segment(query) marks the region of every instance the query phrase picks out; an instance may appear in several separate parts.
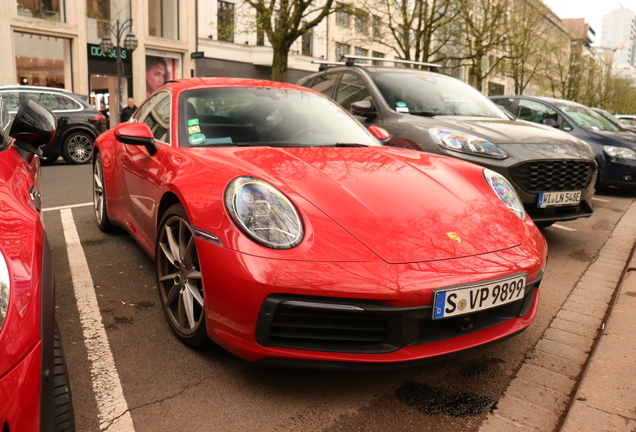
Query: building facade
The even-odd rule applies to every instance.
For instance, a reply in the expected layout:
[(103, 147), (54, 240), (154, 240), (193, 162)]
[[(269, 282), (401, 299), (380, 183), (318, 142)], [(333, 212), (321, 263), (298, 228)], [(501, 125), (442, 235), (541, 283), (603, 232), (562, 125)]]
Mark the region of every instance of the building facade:
[(636, 66), (636, 13), (630, 9), (625, 7), (613, 10), (609, 13), (603, 16), (601, 38), (601, 46), (611, 49), (613, 53), (612, 60), (614, 70), (621, 75), (635, 78)]
[[(96, 108), (110, 111), (111, 125), (119, 118), (119, 91), (115, 52), (107, 56), (100, 48), (101, 39), (109, 33), (114, 45), (118, 42), (110, 30), (112, 26), (127, 24), (121, 42), (128, 32), (134, 33), (138, 46), (133, 52), (122, 50), (122, 99), (132, 97), (139, 103), (145, 99), (153, 84), (172, 78), (190, 77), (195, 66), (189, 55), (195, 48), (194, 33), (188, 30), (194, 27), (195, 2), (171, 0), (34, 0), (0, 1), (0, 34), (5, 43), (0, 54), (0, 85), (38, 85), (64, 88), (87, 97)], [(163, 71), (161, 80), (151, 81), (149, 70), (152, 66)]]

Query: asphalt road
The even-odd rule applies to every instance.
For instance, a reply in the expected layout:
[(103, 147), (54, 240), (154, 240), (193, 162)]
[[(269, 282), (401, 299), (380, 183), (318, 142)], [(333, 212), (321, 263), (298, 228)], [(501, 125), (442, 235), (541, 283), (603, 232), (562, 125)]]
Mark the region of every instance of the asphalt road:
[[(591, 218), (559, 224), (543, 231), (549, 245), (549, 263), (543, 283), (539, 315), (534, 323), (522, 334), (501, 343), (445, 361), (407, 369), (378, 372), (332, 372), (262, 367), (244, 361), (215, 346), (195, 351), (183, 345), (172, 335), (160, 307), (152, 261), (127, 233), (105, 234), (98, 230), (91, 206), (72, 207), (71, 212), (92, 279), (101, 317), (135, 431), (398, 431), (471, 431), (477, 428), (488, 410), (503, 393), (529, 350), (533, 347), (584, 271), (592, 261), (635, 196), (632, 192), (610, 191), (597, 195), (595, 213)], [(71, 381), (78, 431), (100, 431), (97, 394), (105, 389), (93, 388), (91, 368), (70, 272), (69, 257), (62, 225), (62, 211), (54, 207), (90, 203), (92, 199), (91, 165), (71, 166), (59, 163), (42, 168), (42, 190), (45, 224), (56, 262), (57, 317), (63, 338)]]

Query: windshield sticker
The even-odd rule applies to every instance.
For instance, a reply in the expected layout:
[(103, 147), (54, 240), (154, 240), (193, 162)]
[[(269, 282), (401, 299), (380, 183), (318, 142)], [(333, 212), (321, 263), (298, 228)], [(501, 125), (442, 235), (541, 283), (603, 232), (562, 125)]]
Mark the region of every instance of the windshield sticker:
[(397, 112), (401, 112), (408, 113), (409, 111), (409, 110), (406, 103), (401, 101), (397, 101), (399, 102), (396, 102), (396, 110)]
[(199, 119), (197, 118), (193, 119), (189, 119), (187, 122), (188, 127), (193, 126), (199, 125)]
[(199, 133), (196, 134), (192, 135), (191, 135), (188, 140), (189, 140), (190, 144), (198, 144), (202, 143), (205, 139), (205, 137), (203, 134)]
[(188, 131), (190, 135), (198, 133), (202, 132), (201, 131), (200, 127), (198, 125), (194, 126), (188, 127)]

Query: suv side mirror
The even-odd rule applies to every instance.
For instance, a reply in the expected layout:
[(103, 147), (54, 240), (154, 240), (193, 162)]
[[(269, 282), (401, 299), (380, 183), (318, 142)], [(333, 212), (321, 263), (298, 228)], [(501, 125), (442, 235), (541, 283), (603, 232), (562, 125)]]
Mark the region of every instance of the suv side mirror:
[(4, 151), (9, 147), (10, 141), (10, 133), (11, 125), (12, 121), (5, 103), (1, 95), (0, 97), (0, 152)]
[(57, 118), (51, 111), (39, 103), (27, 97), (20, 105), (15, 117), (9, 133), (10, 136), (16, 139), (15, 144), (18, 147), (31, 153), (41, 156), (42, 154), (40, 147), (50, 142), (55, 136), (57, 125)]
[(377, 113), (373, 105), (372, 101), (368, 100), (360, 100), (362, 101), (357, 101), (350, 104), (350, 112), (355, 116), (363, 117), (368, 118), (377, 115)]
[(144, 146), (147, 150), (150, 156), (154, 155), (157, 151), (153, 133), (148, 125), (142, 122), (137, 122), (133, 123), (121, 123), (117, 125), (114, 131), (114, 135), (117, 140), (122, 143), (131, 145)]

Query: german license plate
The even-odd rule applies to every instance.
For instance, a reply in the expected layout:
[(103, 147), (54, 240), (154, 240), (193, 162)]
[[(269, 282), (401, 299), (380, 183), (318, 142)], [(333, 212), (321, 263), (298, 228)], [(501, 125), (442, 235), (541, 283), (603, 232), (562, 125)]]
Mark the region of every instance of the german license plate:
[(486, 309), (492, 308), (518, 300), (523, 298), (525, 289), (527, 275), (523, 273), (514, 276), (489, 282), (467, 286), (447, 289), (439, 289), (434, 292), (434, 302), (433, 319), (438, 319), (467, 314)]
[(581, 191), (570, 191), (568, 192), (548, 192), (540, 193), (538, 199), (538, 207), (543, 208), (557, 206), (572, 205), (579, 204), (581, 196)]

